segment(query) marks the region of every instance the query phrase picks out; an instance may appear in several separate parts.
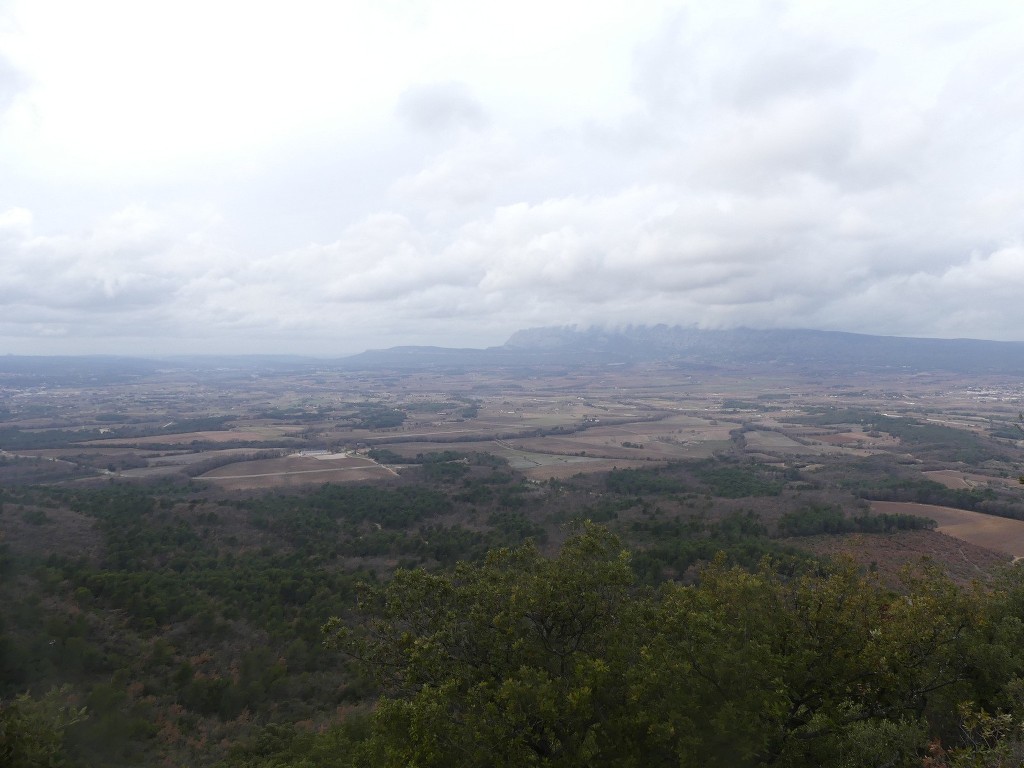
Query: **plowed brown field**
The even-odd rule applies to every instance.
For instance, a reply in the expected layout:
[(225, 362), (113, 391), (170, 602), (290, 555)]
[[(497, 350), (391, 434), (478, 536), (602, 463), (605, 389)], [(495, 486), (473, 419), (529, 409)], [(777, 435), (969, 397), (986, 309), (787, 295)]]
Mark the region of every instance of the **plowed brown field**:
[(912, 514), (932, 518), (938, 523), (938, 531), (982, 547), (1008, 554), (1016, 558), (1024, 557), (1024, 521), (1016, 520), (947, 507), (913, 503), (876, 501), (871, 504), (873, 511), (880, 513), (899, 513)]

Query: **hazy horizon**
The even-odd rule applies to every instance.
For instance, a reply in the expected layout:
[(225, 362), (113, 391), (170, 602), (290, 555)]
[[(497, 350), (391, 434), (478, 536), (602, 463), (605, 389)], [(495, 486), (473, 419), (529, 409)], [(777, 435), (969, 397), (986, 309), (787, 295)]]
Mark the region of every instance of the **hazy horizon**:
[[(0, 358), (22, 358), (29, 357), (52, 358), (75, 357), (108, 357), (159, 361), (179, 358), (202, 357), (214, 359), (236, 357), (299, 358), (329, 360), (341, 359), (394, 348), (448, 349), (455, 350), (484, 351), (505, 346), (518, 331), (571, 331), (583, 334), (591, 332), (615, 334), (628, 329), (629, 325), (614, 327), (564, 325), (520, 329), (498, 344), (483, 346), (462, 345), (457, 346), (425, 344), (415, 345), (398, 343), (387, 347), (367, 347), (350, 353), (324, 354), (268, 350), (256, 352), (194, 352), (110, 353), (106, 352), (92, 353), (0, 353)], [(698, 329), (691, 326), (685, 330), (720, 331), (770, 331), (782, 333), (831, 333), (878, 338), (900, 339), (912, 341), (921, 340), (990, 343), (1024, 345), (1024, 341), (1010, 341), (961, 337), (933, 337), (869, 334), (841, 331), (825, 331), (807, 328), (784, 328), (760, 329), (743, 326), (729, 329)], [(635, 325), (631, 328), (651, 328), (655, 326)]]

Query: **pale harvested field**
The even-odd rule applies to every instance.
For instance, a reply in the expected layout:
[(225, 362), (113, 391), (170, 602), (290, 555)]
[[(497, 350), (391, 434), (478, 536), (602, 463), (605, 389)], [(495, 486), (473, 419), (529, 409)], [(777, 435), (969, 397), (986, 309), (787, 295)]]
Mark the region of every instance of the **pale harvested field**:
[(479, 429), (499, 431), (512, 431), (542, 428), (551, 428), (557, 426), (578, 423), (581, 417), (571, 413), (532, 413), (528, 410), (517, 411), (511, 412), (493, 412), (481, 411), (480, 415), (469, 423)]
[(556, 453), (525, 450), (519, 445), (504, 441), (494, 441), (491, 445), (490, 452), (508, 460), (511, 466), (516, 469), (524, 470), (550, 466), (587, 464), (592, 462), (596, 459), (579, 456), (569, 456)]
[[(523, 449), (574, 455), (584, 452), (600, 457), (631, 459), (650, 458), (660, 460), (706, 457), (729, 444), (731, 430), (738, 425), (732, 422), (712, 424), (706, 422), (681, 424), (669, 420), (615, 425), (598, 425), (572, 435), (517, 439), (511, 442)], [(644, 445), (643, 449), (624, 446), (625, 442)]]
[(124, 445), (128, 446), (163, 445), (187, 445), (193, 442), (222, 442), (245, 441), (259, 442), (281, 438), (299, 432), (302, 428), (281, 426), (283, 427), (262, 427), (251, 429), (241, 429), (221, 431), (209, 431), (148, 436), (136, 438), (114, 438), (81, 442), (77, 445), (99, 447)]
[(936, 470), (922, 473), (929, 479), (954, 489), (985, 488), (991, 483), (1007, 487), (1020, 489), (1021, 485), (1016, 478), (999, 478), (955, 470)]
[(804, 439), (823, 441), (830, 436), (836, 434), (826, 430), (819, 426), (811, 426), (785, 422), (777, 425), (781, 427), (788, 433)]
[(942, 484), (948, 488), (955, 489), (967, 489), (975, 487), (976, 483), (973, 483), (967, 480), (965, 474), (954, 470), (937, 470), (923, 472), (922, 474), (929, 479)]
[[(667, 442), (658, 435), (620, 435), (613, 437), (584, 437), (585, 433), (578, 437), (556, 437), (517, 439), (510, 441), (519, 448), (541, 452), (548, 452), (571, 456), (585, 451), (588, 455), (637, 460), (648, 458), (663, 461), (678, 459), (710, 457), (717, 450), (725, 449), (730, 444), (728, 440), (683, 440), (671, 438), (675, 442)], [(623, 447), (622, 442), (630, 442), (644, 445), (642, 449)]]
[(381, 442), (376, 443), (373, 447), (388, 450), (407, 458), (414, 458), (419, 454), (426, 454), (447, 451), (468, 454), (476, 452), (486, 452), (495, 453), (493, 440), (481, 439), (482, 440), (447, 442), (438, 441), (434, 442), (425, 441), (393, 443)]
[[(659, 429), (701, 428), (713, 426), (710, 422), (711, 420), (687, 414), (680, 413), (671, 415), (657, 422)], [(650, 400), (651, 405), (669, 410), (677, 409), (679, 407), (677, 402), (673, 401), (664, 401)], [(729, 423), (730, 428), (734, 427), (735, 423)]]
[(365, 482), (385, 479), (394, 476), (382, 468), (369, 467), (343, 471), (338, 469), (321, 472), (293, 473), (286, 473), (267, 476), (241, 477), (226, 479), (204, 478), (216, 483), (217, 487), (227, 490), (259, 490), (271, 488), (283, 488), (300, 487), (325, 483), (356, 482)]
[[(620, 458), (600, 458), (589, 456), (568, 455), (552, 450), (548, 442), (556, 438), (542, 438), (535, 441), (488, 441), (457, 443), (397, 443), (386, 447), (400, 455), (411, 458), (420, 453), (424, 454), (449, 450), (462, 453), (485, 452), (508, 460), (511, 467), (521, 471), (528, 479), (543, 480), (554, 478), (564, 479), (580, 473), (607, 471), (615, 467), (620, 468), (650, 466), (650, 462)], [(532, 450), (526, 446), (526, 442), (535, 442), (546, 450)], [(579, 450), (578, 446), (571, 444), (573, 450)]]
[(753, 444), (757, 447), (764, 447), (764, 449), (801, 449), (808, 446), (790, 437), (787, 437), (780, 432), (758, 431), (752, 432), (744, 432), (743, 436), (746, 440), (747, 445)]
[(881, 433), (879, 437), (872, 437), (863, 432), (846, 432), (845, 433), (814, 435), (811, 439), (827, 444), (841, 446), (855, 446), (867, 448), (891, 448), (899, 445), (899, 441), (887, 433)]
[(58, 459), (62, 457), (73, 457), (77, 455), (98, 457), (115, 456), (123, 456), (132, 452), (129, 448), (114, 446), (109, 446), (105, 448), (85, 447), (81, 443), (59, 448), (18, 450), (10, 452), (10, 454), (25, 457), (40, 457), (48, 459)]
[(362, 458), (343, 458), (327, 463), (320, 461), (316, 457), (293, 455), (279, 458), (237, 462), (218, 467), (203, 475), (203, 477), (209, 479), (268, 474), (322, 471), (327, 472), (360, 467), (376, 466), (371, 460)]
[(781, 433), (772, 431), (752, 431), (744, 433), (744, 438), (748, 449), (767, 451), (780, 451), (790, 453), (806, 453), (817, 454), (825, 450), (820, 446), (811, 446), (805, 445)]
[(392, 472), (368, 459), (358, 458), (341, 458), (327, 462), (313, 457), (291, 456), (283, 458), (232, 463), (212, 470), (196, 479), (215, 481), (221, 487), (229, 489), (246, 489), (303, 485), (314, 483), (381, 479), (394, 476)]
[(182, 466), (168, 466), (154, 466), (126, 469), (115, 472), (112, 476), (122, 478), (130, 478), (139, 479), (180, 475), (182, 472)]
[(889, 502), (878, 501), (870, 503), (874, 512), (891, 514), (898, 513), (912, 514), (931, 518), (937, 521), (939, 531), (972, 544), (1008, 554), (1016, 558), (1024, 556), (1024, 521), (1015, 520), (947, 507), (904, 502)]
[(645, 449), (634, 449), (621, 446), (623, 442), (639, 442), (635, 436), (623, 435), (614, 438), (591, 435), (589, 437), (577, 436), (516, 439), (507, 441), (518, 450), (552, 454), (565, 457), (585, 454), (592, 457), (619, 458), (644, 458), (649, 452)]
[(399, 429), (376, 430), (354, 429), (325, 429), (322, 433), (325, 439), (340, 442), (372, 444), (377, 447), (387, 446), (390, 440), (407, 440), (411, 438), (421, 439), (425, 442), (431, 440), (457, 442), (467, 438), (485, 438), (487, 430), (483, 430), (461, 424), (434, 426), (420, 425), (403, 431)]
[(214, 459), (224, 459), (237, 456), (240, 462), (246, 457), (253, 455), (255, 449), (247, 448), (231, 448), (194, 452), (178, 452), (147, 456), (151, 466), (172, 465), (181, 466)]
[(604, 472), (617, 468), (618, 469), (660, 466), (657, 463), (618, 459), (602, 459), (586, 458), (581, 461), (573, 462), (554, 463), (521, 470), (523, 475), (532, 480), (561, 479), (567, 479), (581, 473)]
[(702, 440), (728, 440), (731, 431), (739, 426), (736, 422), (725, 422), (681, 425), (668, 420), (658, 421), (629, 423), (616, 425), (603, 425), (590, 428), (579, 434), (580, 436), (605, 437), (621, 440), (633, 436), (651, 439), (664, 438)]
[(225, 460), (234, 457), (238, 458), (236, 465), (245, 465), (245, 457), (250, 456), (254, 453), (253, 449), (241, 449), (235, 448), (197, 452), (177, 453), (158, 456), (148, 458), (149, 466), (121, 470), (115, 473), (116, 477), (137, 478), (146, 478), (168, 476), (180, 474), (187, 465), (199, 463), (213, 459)]
[(922, 414), (918, 417), (925, 421), (978, 434), (988, 434), (989, 424), (987, 420), (968, 420), (947, 418), (947, 419), (931, 417)]

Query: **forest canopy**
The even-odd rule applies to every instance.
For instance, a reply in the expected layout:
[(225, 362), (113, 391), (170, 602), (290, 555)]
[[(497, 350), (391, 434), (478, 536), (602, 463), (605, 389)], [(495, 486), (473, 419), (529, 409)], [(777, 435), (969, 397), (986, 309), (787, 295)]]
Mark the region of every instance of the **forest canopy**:
[(383, 694), (364, 739), (349, 744), (351, 765), (607, 766), (918, 766), (931, 745), (932, 758), (962, 763), (1012, 746), (1006, 739), (990, 749), (981, 739), (971, 742), (967, 712), (990, 738), (992, 722), (984, 714), (1014, 712), (1019, 705), (1024, 585), (1016, 572), (994, 590), (962, 590), (931, 567), (907, 573), (900, 590), (888, 589), (847, 562), (787, 577), (766, 560), (754, 572), (728, 566), (721, 557), (703, 570), (698, 585), (667, 583), (655, 590), (636, 587), (627, 552), (608, 530), (590, 524), (548, 560), (532, 544), (491, 552), (482, 564), (460, 564), (451, 572), (399, 571), (388, 584), (364, 587), (359, 602), (360, 622), (333, 619), (326, 627), (329, 644), (364, 664), (381, 683)]

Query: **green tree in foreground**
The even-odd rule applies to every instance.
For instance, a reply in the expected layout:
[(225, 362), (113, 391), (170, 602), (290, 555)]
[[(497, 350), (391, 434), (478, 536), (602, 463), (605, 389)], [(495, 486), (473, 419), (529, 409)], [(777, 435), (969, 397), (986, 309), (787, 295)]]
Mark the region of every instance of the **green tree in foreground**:
[(0, 702), (0, 764), (6, 768), (54, 768), (65, 764), (64, 747), (64, 730), (85, 717), (85, 710), (72, 707), (68, 704), (69, 688), (53, 689), (39, 700), (23, 694), (11, 700)]
[(450, 574), (400, 570), (389, 584), (365, 589), (359, 602), (363, 621), (355, 631), (332, 619), (328, 642), (359, 659), (377, 674), (384, 690), (368, 739), (355, 749), (355, 763), (376, 766), (768, 766), (919, 766), (930, 738), (956, 738), (960, 702), (998, 695), (1018, 668), (1020, 626), (1006, 600), (962, 590), (928, 569), (907, 581), (904, 592), (891, 592), (847, 564), (792, 579), (777, 575), (767, 562), (754, 574), (716, 562), (704, 571), (699, 586), (668, 584), (656, 593), (634, 588), (628, 555), (610, 532), (592, 525), (566, 543), (558, 556), (546, 559), (532, 546), (494, 551), (482, 565), (461, 564)]
[(630, 600), (631, 568), (616, 539), (604, 530), (595, 529), (568, 542), (556, 559), (546, 559), (531, 545), (492, 552), (483, 565), (460, 564), (452, 574), (435, 575), (420, 570), (399, 572), (387, 586), (366, 590), (360, 604), (372, 616), (361, 633), (351, 634), (335, 621), (330, 627), (333, 642), (369, 664), (379, 675), (389, 695), (379, 706), (369, 747), (374, 765), (582, 765), (602, 757), (614, 746), (608, 741), (621, 731), (628, 700), (626, 674), (637, 653), (634, 615), (646, 605)]

